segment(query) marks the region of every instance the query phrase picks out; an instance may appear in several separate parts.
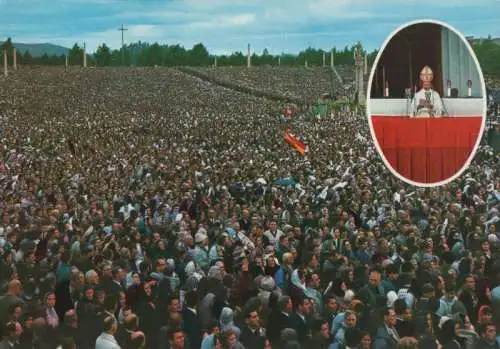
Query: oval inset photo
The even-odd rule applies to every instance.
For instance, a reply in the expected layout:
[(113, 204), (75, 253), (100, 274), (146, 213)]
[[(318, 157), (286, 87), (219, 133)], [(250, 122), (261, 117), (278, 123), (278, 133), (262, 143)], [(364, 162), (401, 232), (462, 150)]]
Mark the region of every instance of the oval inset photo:
[(457, 178), (467, 167), (474, 156), (480, 141), (485, 126), (486, 104), (486, 88), (482, 72), (476, 57), (466, 38), (451, 26), (441, 22), (429, 20), (409, 22), (399, 28), (389, 36), (378, 53), (371, 71), (367, 96), (367, 114), (372, 137), (379, 153), (385, 164), (395, 176), (412, 185), (426, 187), (443, 185)]

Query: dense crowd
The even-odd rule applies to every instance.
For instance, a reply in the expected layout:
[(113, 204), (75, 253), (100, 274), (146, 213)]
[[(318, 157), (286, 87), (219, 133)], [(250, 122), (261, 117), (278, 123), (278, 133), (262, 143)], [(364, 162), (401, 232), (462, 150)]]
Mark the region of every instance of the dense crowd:
[[(230, 90), (170, 69), (45, 69), (22, 69), (0, 83), (0, 281), (3, 294), (0, 298), (1, 349), (23, 348), (104, 349), (320, 348), (345, 349), (441, 348), (446, 349), (499, 348), (496, 330), (500, 323), (499, 203), (500, 199), (499, 155), (483, 145), (468, 170), (453, 183), (437, 188), (415, 188), (397, 180), (384, 166), (370, 140), (366, 117), (348, 112), (313, 121), (293, 122), (290, 126), (309, 147), (304, 157), (284, 143), (279, 104)], [(318, 81), (288, 77), (286, 84), (295, 81), (297, 91), (308, 91)], [(249, 83), (269, 89), (269, 82), (256, 77)]]
[(486, 87), (494, 89), (499, 89), (500, 87), (500, 79), (495, 77), (487, 76), (485, 78)]
[(336, 74), (328, 67), (276, 67), (254, 66), (249, 69), (245, 67), (236, 66), (234, 67), (214, 67), (210, 69), (204, 68), (196, 68), (201, 72), (213, 78), (231, 82), (236, 82), (240, 85), (262, 91), (281, 94), (281, 95), (310, 103), (315, 103), (322, 94), (333, 92), (342, 97), (346, 92), (343, 86), (353, 85), (354, 75), (354, 68), (351, 66), (335, 66)]

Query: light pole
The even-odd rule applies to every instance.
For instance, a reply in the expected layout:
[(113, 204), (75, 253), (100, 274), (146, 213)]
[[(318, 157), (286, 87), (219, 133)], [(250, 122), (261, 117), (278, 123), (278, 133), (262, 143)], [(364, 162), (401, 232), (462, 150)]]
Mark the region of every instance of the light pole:
[(128, 30), (127, 28), (124, 28), (123, 23), (118, 30), (119, 31), (121, 31), (121, 37), (122, 59), (122, 65), (125, 65), (125, 57), (124, 40), (124, 32)]

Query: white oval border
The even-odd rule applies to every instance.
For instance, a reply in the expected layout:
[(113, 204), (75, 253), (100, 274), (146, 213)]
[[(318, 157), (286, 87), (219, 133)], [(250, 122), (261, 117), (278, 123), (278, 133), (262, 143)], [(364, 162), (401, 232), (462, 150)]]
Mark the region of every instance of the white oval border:
[[(482, 70), (478, 60), (471, 46), (463, 34), (450, 25), (438, 20), (426, 19), (424, 20), (414, 20), (401, 25), (391, 33), (381, 46), (372, 66), (367, 88), (366, 113), (368, 120), (371, 136), (377, 150), (385, 165), (395, 177), (408, 184), (418, 187), (426, 188), (443, 186), (453, 181), (462, 175), (466, 171), (476, 154), (480, 143), (483, 136), (486, 122), (487, 102), (486, 89), (485, 82)], [(374, 75), (380, 59), (388, 44), (396, 34), (410, 26), (417, 24), (437, 24), (450, 30), (458, 36), (466, 46), (469, 53), (472, 57), (474, 61), (479, 74), (483, 99), (483, 107), (482, 120), (479, 134), (474, 147), (470, 155), (461, 168), (452, 176), (440, 182), (426, 183), (415, 182), (399, 174), (389, 163), (381, 149), (376, 136), (373, 126), (370, 107), (371, 93), (371, 89)]]

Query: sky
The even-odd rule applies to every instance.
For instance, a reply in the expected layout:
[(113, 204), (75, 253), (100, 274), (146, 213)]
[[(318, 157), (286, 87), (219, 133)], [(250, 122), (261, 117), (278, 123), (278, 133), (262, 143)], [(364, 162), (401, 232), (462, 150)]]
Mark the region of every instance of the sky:
[(295, 53), (307, 47), (328, 49), (354, 44), (359, 40), (368, 51), (376, 50), (392, 32), (405, 22), (421, 19), (435, 19), (450, 24), (464, 34), (479, 37), (500, 37), (500, 0), (269, 0), (44, 0), (0, 0), (0, 42), (10, 36), (15, 43), (51, 43), (70, 48), (75, 43), (86, 44), (88, 52), (94, 52), (100, 44), (105, 43), (115, 50), (121, 46), (121, 34), (118, 28), (123, 24), (128, 30), (124, 33), (125, 43), (140, 41), (165, 44), (180, 44), (188, 48), (201, 41), (211, 53), (222, 54), (246, 50), (249, 43), (253, 52), (261, 53), (265, 47), (272, 53)]

